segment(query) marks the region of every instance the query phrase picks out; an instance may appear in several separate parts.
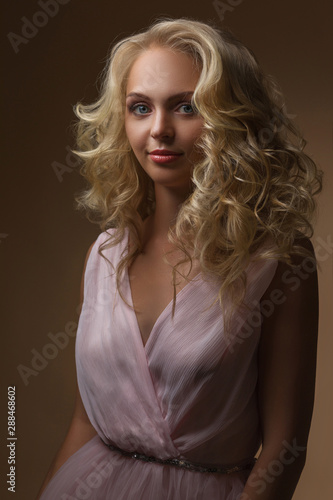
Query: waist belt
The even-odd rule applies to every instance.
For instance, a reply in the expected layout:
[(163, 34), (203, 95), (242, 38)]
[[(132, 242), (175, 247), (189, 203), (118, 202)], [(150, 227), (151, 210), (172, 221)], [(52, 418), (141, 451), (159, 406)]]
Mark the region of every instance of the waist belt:
[(227, 474), (244, 470), (252, 469), (256, 461), (256, 458), (252, 458), (241, 464), (230, 467), (218, 467), (212, 466), (208, 467), (198, 464), (192, 463), (183, 459), (171, 458), (163, 460), (152, 456), (148, 456), (144, 454), (137, 452), (131, 452), (123, 450), (113, 445), (105, 443), (101, 438), (102, 442), (110, 449), (119, 453), (126, 457), (134, 458), (135, 459), (158, 464), (175, 466), (183, 469), (200, 472), (220, 473)]

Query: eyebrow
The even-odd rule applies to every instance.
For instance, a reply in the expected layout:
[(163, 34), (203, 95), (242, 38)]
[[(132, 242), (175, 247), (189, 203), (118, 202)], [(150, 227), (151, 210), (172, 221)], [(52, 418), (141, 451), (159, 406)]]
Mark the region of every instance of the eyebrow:
[[(170, 98), (167, 98), (166, 102), (169, 102), (174, 100), (178, 98), (185, 98), (194, 93), (194, 91), (186, 91), (179, 93), (169, 97)], [(144, 94), (136, 92), (130, 92), (126, 97), (126, 98), (134, 96), (137, 97), (145, 99), (150, 100), (150, 98)]]

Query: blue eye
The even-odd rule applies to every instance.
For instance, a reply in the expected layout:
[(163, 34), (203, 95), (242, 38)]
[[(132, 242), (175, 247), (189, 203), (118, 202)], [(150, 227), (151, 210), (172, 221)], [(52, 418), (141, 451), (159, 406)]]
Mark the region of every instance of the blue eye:
[(184, 113), (187, 114), (194, 113), (194, 109), (192, 105), (189, 103), (185, 103), (181, 105), (180, 108), (184, 108), (185, 107), (190, 108), (190, 112), (188, 113)]
[[(190, 113), (193, 113), (193, 109), (191, 105), (192, 104), (183, 104), (179, 107), (184, 108), (190, 108)], [(188, 114), (187, 112), (186, 114)]]
[[(129, 109), (130, 112), (135, 114), (139, 116), (142, 116), (148, 114), (150, 109), (146, 104), (135, 103), (130, 106)], [(185, 102), (187, 103), (180, 104), (177, 109), (186, 108), (188, 110), (181, 114), (193, 115), (192, 114), (196, 113), (195, 106), (194, 108), (190, 102)], [(142, 110), (146, 109), (146, 111)]]
[(146, 113), (137, 113), (137, 108), (147, 108), (148, 110), (148, 106), (147, 106), (143, 104), (135, 104), (131, 106), (130, 107), (130, 111), (140, 115), (143, 114), (148, 114)]

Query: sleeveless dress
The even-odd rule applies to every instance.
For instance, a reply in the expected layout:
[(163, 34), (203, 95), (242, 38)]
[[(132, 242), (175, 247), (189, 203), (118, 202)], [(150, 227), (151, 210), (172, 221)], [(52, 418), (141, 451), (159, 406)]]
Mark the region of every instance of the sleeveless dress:
[[(246, 307), (239, 308), (233, 316), (228, 337), (224, 331), (221, 308), (218, 302), (212, 306), (219, 288), (218, 283), (199, 275), (177, 294), (175, 313), (172, 318), (172, 302), (168, 304), (155, 323), (147, 342), (144, 347), (134, 310), (128, 273), (124, 273), (122, 285), (128, 306), (116, 292), (115, 276), (109, 263), (97, 253), (99, 245), (108, 239), (114, 230), (110, 229), (99, 235), (88, 258), (84, 280), (84, 300), (77, 330), (75, 350), (78, 386), (88, 417), (98, 434), (69, 458), (54, 475), (41, 496), (41, 500), (208, 500), (237, 500), (240, 496), (251, 469), (228, 474), (188, 470), (177, 466), (144, 461), (129, 457), (107, 447), (105, 442), (128, 452), (136, 452), (163, 460), (174, 458), (212, 467), (230, 467), (244, 463), (255, 456), (261, 443), (256, 387), (257, 383), (257, 353), (260, 336), (259, 301), (273, 278), (277, 265), (277, 260), (251, 260), (247, 268)], [(103, 254), (116, 266), (122, 255), (128, 249), (128, 230), (124, 238), (118, 245), (103, 250)]]

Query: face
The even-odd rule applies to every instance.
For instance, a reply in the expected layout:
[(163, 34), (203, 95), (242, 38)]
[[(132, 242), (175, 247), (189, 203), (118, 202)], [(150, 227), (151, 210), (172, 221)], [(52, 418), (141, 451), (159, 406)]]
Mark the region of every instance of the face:
[[(194, 148), (195, 142), (201, 134), (203, 125), (203, 119), (191, 105), (191, 97), (195, 89), (200, 73), (194, 66), (191, 58), (185, 54), (172, 52), (169, 48), (153, 47), (141, 54), (134, 63), (129, 74), (126, 95), (125, 128), (127, 136), (133, 151), (141, 166), (154, 182), (172, 188), (180, 188), (189, 191), (191, 184), (191, 175), (194, 163), (199, 159), (200, 153)], [(155, 150), (163, 150), (153, 153)]]

